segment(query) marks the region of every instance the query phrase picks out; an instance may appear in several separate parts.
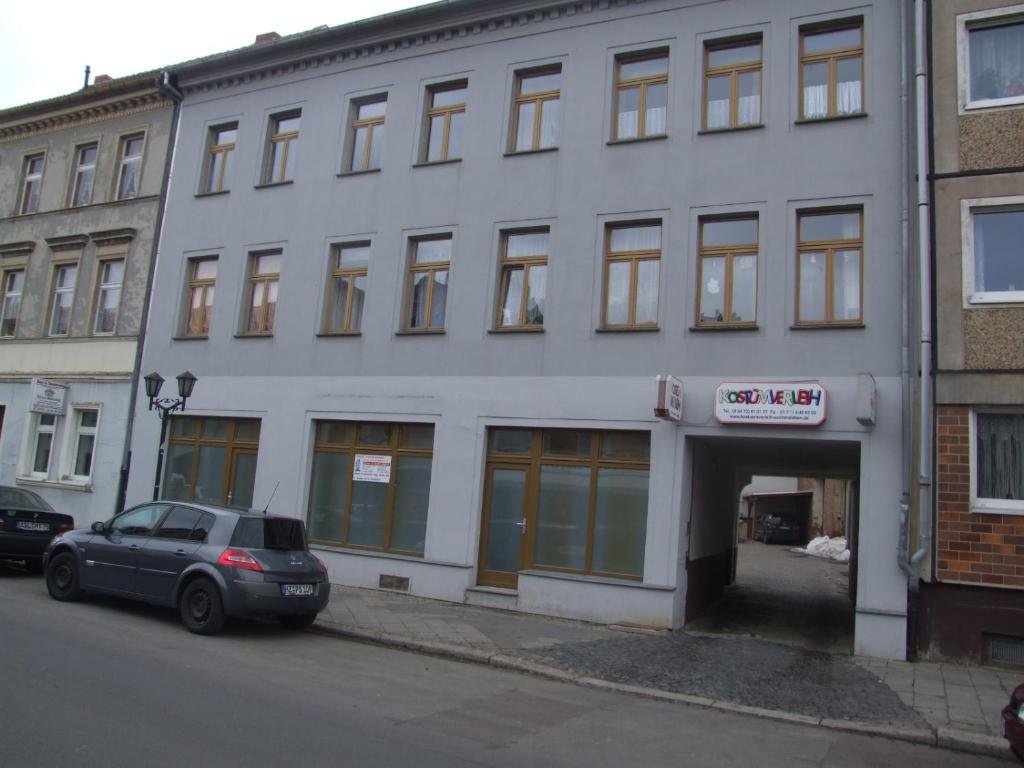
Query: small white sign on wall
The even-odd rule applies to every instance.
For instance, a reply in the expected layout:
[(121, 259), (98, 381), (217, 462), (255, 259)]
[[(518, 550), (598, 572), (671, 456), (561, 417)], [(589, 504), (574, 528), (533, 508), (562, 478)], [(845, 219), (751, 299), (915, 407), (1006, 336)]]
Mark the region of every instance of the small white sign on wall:
[(388, 455), (366, 454), (356, 454), (354, 459), (353, 476), (354, 481), (389, 483), (391, 478), (391, 471), (392, 457)]
[(34, 378), (33, 382), (30, 408), (31, 412), (54, 415), (64, 415), (65, 411), (68, 385), (53, 380), (41, 378)]

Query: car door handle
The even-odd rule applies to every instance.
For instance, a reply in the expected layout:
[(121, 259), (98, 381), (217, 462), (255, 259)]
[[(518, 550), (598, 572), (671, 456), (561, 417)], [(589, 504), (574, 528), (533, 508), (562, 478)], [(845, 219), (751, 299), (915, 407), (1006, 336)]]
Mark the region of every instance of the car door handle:
[(175, 557), (183, 557), (187, 556), (187, 552), (183, 549), (179, 549), (174, 552)]
[(129, 546), (129, 551), (130, 551), (134, 552), (139, 550), (140, 549), (139, 545), (135, 544), (133, 544)]

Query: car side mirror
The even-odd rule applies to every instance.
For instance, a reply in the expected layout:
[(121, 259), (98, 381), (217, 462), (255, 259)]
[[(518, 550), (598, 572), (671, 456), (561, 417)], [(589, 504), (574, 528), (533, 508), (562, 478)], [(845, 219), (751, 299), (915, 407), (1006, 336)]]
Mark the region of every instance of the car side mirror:
[(101, 521), (97, 521), (91, 525), (91, 529), (94, 533), (101, 534), (105, 535), (108, 531), (106, 523)]

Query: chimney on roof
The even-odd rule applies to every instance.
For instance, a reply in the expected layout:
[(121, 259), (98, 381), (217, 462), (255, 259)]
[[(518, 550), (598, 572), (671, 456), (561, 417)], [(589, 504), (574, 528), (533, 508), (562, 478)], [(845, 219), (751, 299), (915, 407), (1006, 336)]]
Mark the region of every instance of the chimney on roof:
[(272, 31), (265, 33), (259, 34), (256, 36), (254, 44), (259, 44), (273, 42), (279, 40), (282, 36), (276, 32)]
[(113, 80), (113, 78), (106, 74), (96, 75), (93, 85), (98, 85), (107, 83)]

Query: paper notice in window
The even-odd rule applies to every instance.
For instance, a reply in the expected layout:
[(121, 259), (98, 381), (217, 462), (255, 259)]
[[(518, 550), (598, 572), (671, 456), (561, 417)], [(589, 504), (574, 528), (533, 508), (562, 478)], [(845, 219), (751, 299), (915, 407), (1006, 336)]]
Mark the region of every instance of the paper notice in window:
[(353, 481), (389, 483), (391, 478), (391, 471), (392, 457), (388, 455), (356, 454), (354, 462), (353, 475)]

